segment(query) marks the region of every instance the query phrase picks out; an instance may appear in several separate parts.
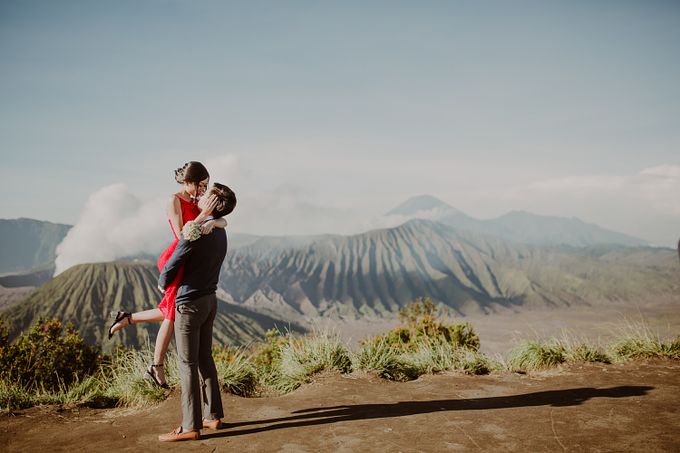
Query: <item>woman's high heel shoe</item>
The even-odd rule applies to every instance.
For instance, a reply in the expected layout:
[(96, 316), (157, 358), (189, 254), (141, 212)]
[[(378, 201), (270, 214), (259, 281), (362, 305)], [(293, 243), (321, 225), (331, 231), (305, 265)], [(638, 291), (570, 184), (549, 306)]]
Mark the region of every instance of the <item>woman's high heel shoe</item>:
[(125, 319), (129, 320), (126, 326), (132, 324), (131, 314), (130, 312), (118, 311), (115, 317), (114, 321), (109, 328), (108, 335), (108, 337), (110, 340), (115, 332), (112, 332), (113, 327), (124, 319)]

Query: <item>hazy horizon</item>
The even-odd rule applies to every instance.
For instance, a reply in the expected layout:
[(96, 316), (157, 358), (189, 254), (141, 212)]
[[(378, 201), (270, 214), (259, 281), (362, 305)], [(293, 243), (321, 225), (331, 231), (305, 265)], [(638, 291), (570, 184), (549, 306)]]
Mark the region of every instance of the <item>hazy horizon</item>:
[[(378, 212), (371, 218), (362, 223), (353, 224), (355, 230), (342, 233), (335, 233), (325, 230), (310, 234), (332, 234), (346, 235), (361, 234), (376, 229), (395, 227), (414, 219), (420, 219), (438, 221), (438, 217), (446, 213), (441, 211), (441, 207), (430, 209), (421, 209), (412, 214), (395, 214), (388, 212), (409, 202), (422, 198), (432, 199), (445, 204), (457, 211), (467, 215), (467, 213), (430, 194), (419, 194), (411, 197), (382, 213)], [(581, 218), (556, 215), (557, 216), (545, 216), (524, 210), (510, 210), (498, 216), (483, 218), (475, 218), (479, 220), (494, 220), (515, 213), (524, 213), (543, 217), (560, 218), (567, 220), (576, 219), (592, 225), (601, 226)], [(97, 199), (104, 193), (117, 192), (127, 197), (132, 196), (124, 185), (118, 184), (102, 188), (91, 195)], [(33, 217), (0, 218), (0, 220), (13, 220), (28, 219), (72, 226), (83, 222), (82, 216), (74, 223), (55, 222), (50, 220)], [(258, 234), (246, 231), (235, 231), (236, 234), (270, 236), (296, 236), (289, 234)], [(157, 198), (155, 207), (160, 210), (163, 204), (161, 200)], [(89, 212), (86, 205), (82, 213)], [(309, 235), (300, 232), (300, 237)], [(665, 246), (674, 247), (674, 243)], [(616, 232), (621, 231), (610, 230)]]
[(106, 229), (130, 234), (129, 242), (168, 233), (163, 204), (175, 189), (172, 171), (190, 159), (206, 163), (214, 181), (226, 183), (236, 190), (240, 203), (229, 221), (231, 230), (243, 233), (277, 235), (329, 233), (350, 234), (388, 225), (381, 215), (413, 196), (429, 194), (478, 219), (495, 218), (513, 210), (578, 219), (666, 246), (674, 245), (680, 233), (680, 36), (680, 5), (669, 2), (489, 2), (347, 2), (328, 4), (304, 1), (279, 2), (147, 1), (92, 2), (7, 1), (0, 3), (0, 83), (1, 218), (27, 217), (67, 224), (81, 224), (95, 235)]

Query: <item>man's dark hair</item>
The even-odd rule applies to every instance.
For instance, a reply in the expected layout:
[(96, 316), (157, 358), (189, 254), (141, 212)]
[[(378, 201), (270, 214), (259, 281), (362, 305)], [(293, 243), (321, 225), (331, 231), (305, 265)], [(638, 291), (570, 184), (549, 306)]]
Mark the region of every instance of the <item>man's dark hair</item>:
[(230, 188), (219, 183), (214, 183), (206, 196), (212, 195), (216, 195), (217, 199), (217, 203), (212, 213), (213, 218), (220, 218), (231, 213), (234, 209), (237, 202), (235, 194)]

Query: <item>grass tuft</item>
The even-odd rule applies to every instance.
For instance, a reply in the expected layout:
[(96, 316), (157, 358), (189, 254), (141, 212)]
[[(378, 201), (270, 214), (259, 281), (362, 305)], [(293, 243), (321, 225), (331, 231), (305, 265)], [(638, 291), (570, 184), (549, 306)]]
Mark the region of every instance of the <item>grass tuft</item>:
[(352, 364), (349, 352), (347, 348), (335, 333), (324, 331), (318, 331), (297, 339), (290, 334), (281, 349), (280, 363), (278, 369), (274, 370), (276, 377), (273, 382), (273, 386), (278, 390), (285, 392), (292, 391), (304, 383), (309, 382), (311, 376), (324, 370), (336, 370), (346, 374), (352, 370)]
[(0, 409), (4, 412), (30, 407), (36, 405), (36, 400), (35, 393), (28, 390), (15, 382), (7, 381), (9, 380), (0, 380)]
[[(102, 367), (102, 378), (108, 381), (104, 394), (106, 398), (115, 401), (117, 406), (132, 407), (149, 406), (165, 399), (166, 391), (154, 384), (151, 380), (146, 378), (146, 371), (153, 360), (153, 354), (151, 350), (141, 351), (121, 349), (115, 352), (109, 364)], [(174, 354), (170, 353), (165, 361), (166, 382), (171, 386), (178, 384), (178, 371)]]
[(407, 381), (415, 379), (422, 374), (418, 366), (402, 358), (402, 350), (390, 344), (386, 338), (381, 337), (371, 341), (367, 342), (355, 356), (355, 364), (356, 368), (367, 370), (375, 373), (382, 378), (397, 381)]
[(668, 343), (663, 345), (663, 351), (665, 356), (672, 359), (680, 359), (680, 335), (672, 341)]
[(620, 361), (625, 361), (634, 359), (655, 358), (667, 358), (676, 359), (680, 358), (680, 337), (676, 337), (676, 339), (667, 343), (663, 341), (658, 334), (652, 331), (644, 321), (634, 322), (629, 321), (623, 327), (619, 329), (617, 340), (610, 346), (613, 356)]
[(255, 394), (258, 386), (258, 376), (256, 371), (248, 354), (242, 349), (235, 350), (231, 348), (225, 348), (225, 349), (214, 353), (214, 356), (219, 378), (224, 389), (232, 394), (245, 397), (252, 396)]
[(566, 361), (569, 362), (588, 362), (611, 363), (610, 357), (599, 347), (584, 342), (582, 343), (565, 347)]
[(552, 340), (564, 348), (565, 361), (570, 363), (579, 362), (588, 362), (611, 363), (611, 358), (599, 344), (585, 338), (578, 338), (576, 335), (565, 330), (560, 340)]
[[(219, 378), (225, 390), (239, 396), (287, 393), (312, 380), (314, 375), (325, 370), (333, 370), (345, 373), (358, 369), (374, 372), (382, 378), (398, 381), (413, 380), (424, 374), (453, 370), (473, 374), (486, 374), (494, 370), (507, 370), (519, 372), (550, 369), (563, 363), (582, 362), (611, 362), (655, 357), (680, 359), (680, 337), (664, 342), (643, 323), (629, 323), (620, 329), (615, 341), (607, 347), (565, 334), (561, 340), (524, 341), (511, 351), (506, 361), (501, 357), (492, 359), (478, 352), (480, 340), (470, 324), (443, 324), (430, 300), (420, 300), (411, 307), (402, 311), (403, 326), (364, 340), (358, 351), (352, 353), (335, 332), (318, 330), (302, 337), (270, 329), (263, 341), (242, 349), (227, 347), (213, 351)], [(165, 399), (169, 393), (155, 386), (150, 379), (145, 378), (148, 367), (152, 362), (152, 348), (141, 351), (118, 349), (111, 356), (97, 357), (97, 369), (92, 373), (89, 367), (62, 380), (61, 374), (50, 371), (61, 362), (50, 360), (42, 360), (40, 373), (32, 376), (30, 367), (18, 367), (14, 359), (30, 349), (21, 345), (9, 347), (7, 332), (0, 322), (0, 364), (5, 364), (4, 373), (0, 373), (0, 410), (6, 411), (46, 404), (104, 407), (122, 406), (133, 407), (153, 405)], [(82, 342), (71, 332), (62, 339), (58, 324), (48, 322), (40, 332), (52, 334), (48, 339), (60, 347), (76, 351)], [(179, 385), (177, 361), (174, 353), (170, 353), (165, 363), (166, 379), (171, 386)], [(36, 333), (31, 345), (47, 341)]]
[(543, 343), (536, 341), (525, 341), (521, 343), (510, 352), (508, 360), (508, 366), (511, 371), (524, 372), (538, 370), (543, 370), (554, 367), (566, 361), (566, 352), (563, 346), (554, 341)]

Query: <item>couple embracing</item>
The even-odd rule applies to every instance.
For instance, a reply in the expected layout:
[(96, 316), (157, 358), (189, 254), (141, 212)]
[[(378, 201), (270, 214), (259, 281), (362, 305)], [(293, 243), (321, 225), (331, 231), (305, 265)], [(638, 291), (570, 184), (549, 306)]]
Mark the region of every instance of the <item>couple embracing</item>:
[[(217, 228), (207, 233), (185, 231), (160, 274), (158, 286), (162, 293), (170, 283), (174, 281), (182, 268), (184, 272), (175, 297), (176, 309), (174, 327), (178, 357), (181, 387), (182, 425), (169, 433), (160, 435), (159, 441), (195, 440), (200, 438), (200, 429), (205, 428), (217, 429), (221, 427), (221, 419), (224, 415), (216, 367), (212, 355), (212, 342), (213, 324), (217, 310), (216, 291), (220, 272), (227, 250), (227, 238), (224, 228)], [(236, 204), (235, 193), (225, 186), (215, 182), (199, 203), (199, 208), (205, 208), (210, 199), (214, 205), (211, 215), (204, 220), (220, 219), (231, 212)], [(185, 226), (185, 230), (195, 226), (190, 224)]]
[(227, 250), (226, 221), (223, 217), (232, 212), (236, 205), (235, 193), (228, 187), (215, 182), (209, 189), (209, 172), (200, 162), (191, 161), (175, 171), (175, 179), (182, 189), (171, 196), (168, 206), (168, 219), (175, 239), (161, 255), (158, 262), (160, 274), (158, 286), (164, 296), (157, 308), (136, 313), (118, 311), (108, 333), (110, 340), (116, 332), (134, 324), (148, 322), (161, 322), (154, 352), (154, 361), (145, 373), (157, 386), (168, 388), (163, 370), (164, 361), (173, 331), (176, 339), (181, 389), (182, 425), (170, 433), (158, 436), (160, 441), (198, 440), (202, 428), (219, 429), (224, 416), (215, 364), (212, 355), (212, 340), (213, 324), (217, 310), (216, 291), (220, 272)]

